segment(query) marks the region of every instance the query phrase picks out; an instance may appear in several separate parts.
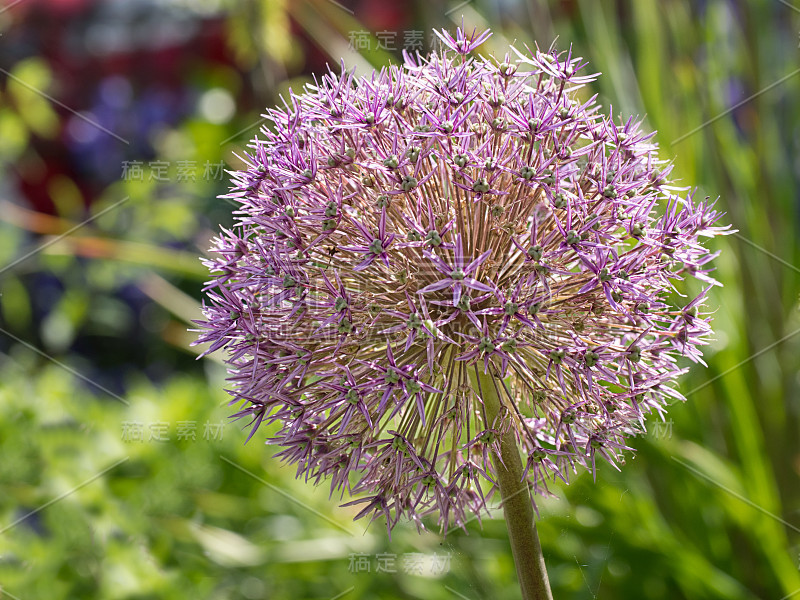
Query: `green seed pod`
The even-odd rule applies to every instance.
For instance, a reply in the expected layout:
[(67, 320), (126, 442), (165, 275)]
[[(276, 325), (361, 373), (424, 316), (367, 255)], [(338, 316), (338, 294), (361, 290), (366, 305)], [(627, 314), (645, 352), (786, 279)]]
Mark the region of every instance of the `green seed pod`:
[(503, 76), (508, 77), (512, 76), (517, 70), (517, 64), (511, 64), (507, 62), (504, 62), (499, 65), (499, 71)]
[(635, 363), (639, 362), (641, 359), (641, 347), (634, 345), (629, 348), (627, 356), (628, 360)]
[(502, 343), (501, 348), (508, 353), (512, 353), (516, 352), (518, 346), (517, 342), (515, 338), (510, 338)]
[(480, 341), (478, 346), (478, 350), (482, 353), (489, 353), (493, 352), (496, 348), (493, 341), (490, 337), (485, 336), (480, 339)]
[(566, 235), (565, 240), (568, 245), (574, 245), (580, 243), (581, 239), (578, 233), (574, 230), (569, 230)]
[(381, 240), (376, 238), (377, 239), (373, 239), (368, 248), (371, 253), (375, 255), (381, 255), (385, 250)]
[(486, 179), (482, 178), (475, 181), (473, 185), (473, 191), (480, 193), (487, 193), (490, 188), (488, 183)]
[(442, 239), (439, 234), (436, 230), (430, 230), (426, 235), (425, 240), (429, 245), (437, 247), (441, 245)]
[(401, 184), (402, 189), (407, 192), (412, 190), (416, 188), (418, 183), (416, 178), (412, 176), (403, 176)]

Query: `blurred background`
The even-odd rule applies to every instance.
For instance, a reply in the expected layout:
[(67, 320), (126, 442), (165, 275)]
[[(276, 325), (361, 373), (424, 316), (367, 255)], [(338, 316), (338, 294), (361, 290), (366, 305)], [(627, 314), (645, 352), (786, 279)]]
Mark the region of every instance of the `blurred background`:
[(643, 116), (683, 183), (699, 186), (699, 195), (716, 197), (739, 233), (719, 241), (716, 341), (706, 352), (709, 369), (694, 368), (680, 385), (689, 402), (673, 407), (667, 421), (633, 442), (640, 450), (621, 472), (600, 465), (596, 484), (585, 474), (540, 504), (540, 533), (556, 599), (800, 599), (800, 250), (796, 239), (800, 228), (800, 0), (607, 0), (428, 0), (388, 2), (361, 0), (5, 0), (0, 7), (0, 598), (20, 600), (56, 599), (490, 599), (518, 597), (516, 579), (500, 514), (446, 535), (399, 526), (389, 540), (380, 523), (368, 529), (326, 491), (297, 481), (256, 438), (245, 447), (241, 424), (228, 422), (223, 367), (213, 359), (197, 360), (187, 327), (198, 316), (205, 271), (198, 260), (219, 225), (230, 226), (232, 206), (216, 196), (227, 191), (226, 170), (240, 167), (236, 154), (258, 130), (261, 110), (341, 61), (360, 72), (401, 60), (402, 49), (427, 52), (432, 44), (431, 28), (490, 27), (496, 33), (480, 52), (504, 55), (509, 43), (572, 48), (603, 75), (591, 89), (618, 114)]

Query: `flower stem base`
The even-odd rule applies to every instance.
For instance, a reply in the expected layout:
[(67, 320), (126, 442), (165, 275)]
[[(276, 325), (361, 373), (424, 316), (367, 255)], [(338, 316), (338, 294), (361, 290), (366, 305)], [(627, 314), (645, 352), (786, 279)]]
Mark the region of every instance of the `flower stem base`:
[[(493, 460), (512, 552), (520, 585), (523, 600), (552, 600), (552, 596), (534, 518), (530, 492), (527, 481), (523, 479), (523, 467), (513, 427), (501, 433), (500, 442), (500, 455), (494, 454)], [(501, 420), (497, 418), (504, 410), (497, 387), (498, 383), (492, 375), (481, 373), (479, 367), (470, 373), (473, 388), (482, 398), (488, 428), (493, 426), (498, 427)]]

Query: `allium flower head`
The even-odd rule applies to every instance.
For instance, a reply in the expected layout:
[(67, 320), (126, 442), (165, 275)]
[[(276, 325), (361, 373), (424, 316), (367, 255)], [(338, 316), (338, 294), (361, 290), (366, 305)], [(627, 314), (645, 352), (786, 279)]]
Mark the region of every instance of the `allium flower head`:
[[(644, 431), (646, 415), (681, 397), (671, 384), (685, 369), (677, 357), (703, 362), (698, 349), (711, 333), (702, 300), (711, 284), (709, 261), (716, 255), (703, 248), (700, 238), (724, 233), (712, 204), (670, 184), (670, 170), (634, 120), (617, 122), (580, 89), (594, 77), (578, 74), (585, 63), (568, 52), (517, 51), (500, 62), (470, 55), (490, 34), (468, 37), (459, 29), (455, 38), (441, 33), (442, 51), (362, 76), (330, 73), (266, 115), (272, 123), (249, 145), (248, 168), (235, 173), (230, 197), (240, 204), (235, 227), (217, 237), (208, 265), (213, 275), (199, 343), (211, 342), (208, 352), (227, 349), (235, 417), (249, 419), (251, 438), (262, 423), (276, 423), (278, 455), (312, 481), (330, 480), (331, 492), (356, 494), (364, 515), (385, 516), (390, 529), (400, 518), (436, 512), (443, 526), (481, 513), (491, 493), (500, 436), (512, 430), (522, 453), (526, 476), (537, 493), (546, 493), (548, 480), (595, 467), (598, 457), (616, 466), (629, 438)], [(488, 420), (477, 377), (491, 374), (503, 409)]]

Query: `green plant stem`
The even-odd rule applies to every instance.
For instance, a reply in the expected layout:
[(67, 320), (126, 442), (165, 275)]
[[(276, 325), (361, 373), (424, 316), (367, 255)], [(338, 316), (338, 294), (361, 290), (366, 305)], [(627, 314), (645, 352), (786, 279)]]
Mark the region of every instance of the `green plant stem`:
[[(493, 460), (512, 552), (520, 585), (523, 600), (553, 600), (546, 571), (541, 547), (536, 528), (528, 483), (523, 480), (523, 467), (513, 427), (509, 427), (500, 437), (500, 455), (493, 454)], [(482, 397), (487, 427), (499, 427), (500, 419), (495, 423), (495, 419), (504, 409), (498, 393), (496, 379), (490, 374), (480, 373), (480, 364), (477, 370), (470, 372), (473, 389)]]

